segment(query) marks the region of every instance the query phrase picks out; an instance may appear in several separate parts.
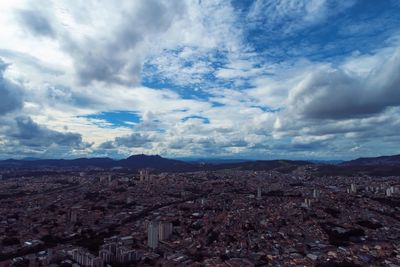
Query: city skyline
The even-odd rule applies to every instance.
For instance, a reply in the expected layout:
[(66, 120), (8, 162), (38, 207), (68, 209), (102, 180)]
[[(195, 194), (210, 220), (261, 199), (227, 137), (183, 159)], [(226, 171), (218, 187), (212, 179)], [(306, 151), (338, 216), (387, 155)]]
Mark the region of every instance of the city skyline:
[(126, 1), (116, 3), (112, 1), (18, 1), (0, 2), (0, 159), (32, 157), (39, 158), (65, 158), (98, 157), (124, 158), (133, 154), (157, 154), (170, 158), (314, 159), (331, 160), (399, 154), (400, 98), (400, 3), (394, 0), (374, 1), (278, 0), (272, 1)]

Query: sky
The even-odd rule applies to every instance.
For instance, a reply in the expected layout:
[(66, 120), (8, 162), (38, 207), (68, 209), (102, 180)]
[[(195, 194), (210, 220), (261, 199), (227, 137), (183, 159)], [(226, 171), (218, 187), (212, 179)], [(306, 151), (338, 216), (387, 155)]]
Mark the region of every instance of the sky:
[(157, 154), (172, 158), (323, 159), (350, 159), (360, 157), (400, 154), (400, 0), (229, 0), (153, 0), (139, 1), (123, 0), (29, 1), (0, 1), (0, 158), (57, 158), (102, 157), (122, 158), (134, 154)]

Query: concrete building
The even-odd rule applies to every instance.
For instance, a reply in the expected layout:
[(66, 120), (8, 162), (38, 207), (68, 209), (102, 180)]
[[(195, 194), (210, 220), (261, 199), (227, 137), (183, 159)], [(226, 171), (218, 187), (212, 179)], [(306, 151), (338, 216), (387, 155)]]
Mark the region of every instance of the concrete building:
[(116, 261), (119, 263), (127, 263), (135, 261), (139, 259), (140, 259), (140, 255), (136, 250), (130, 249), (124, 246), (121, 246), (117, 248), (116, 255)]
[(99, 252), (99, 256), (105, 264), (106, 263), (116, 262), (121, 263), (127, 263), (138, 260), (140, 257), (140, 253), (136, 250), (132, 249), (131, 247), (133, 243), (133, 239), (130, 235), (125, 237), (113, 237), (104, 240), (109, 243), (107, 243), (101, 246)]
[(149, 181), (150, 180), (150, 176), (149, 171), (148, 169), (141, 169), (139, 172), (139, 178), (141, 182), (145, 181)]
[(69, 210), (67, 219), (68, 223), (72, 223), (73, 224), (77, 222), (78, 221), (78, 217), (79, 207), (71, 207), (71, 209)]
[(257, 187), (257, 198), (259, 201), (262, 197), (262, 194), (261, 187)]
[(73, 260), (79, 264), (84, 266), (93, 267), (99, 267), (103, 266), (102, 261), (100, 257), (97, 257), (90, 253), (86, 251), (81, 248), (76, 248), (78, 249), (74, 249), (71, 254)]
[(357, 192), (357, 188), (355, 184), (353, 182), (350, 187), (350, 192), (352, 193), (356, 193)]
[(392, 188), (387, 188), (386, 191), (386, 196), (391, 197), (393, 193), (394, 192), (390, 189)]
[(305, 198), (304, 202), (301, 204), (301, 207), (308, 208), (310, 208), (312, 203), (312, 200), (308, 198)]
[(153, 221), (149, 223), (148, 228), (148, 247), (153, 248), (151, 249), (156, 249), (158, 245), (159, 237), (159, 223), (154, 221)]
[(317, 199), (317, 197), (318, 199), (320, 195), (320, 191), (318, 189), (314, 189), (313, 192), (313, 198)]
[(171, 222), (160, 222), (159, 225), (159, 231), (158, 236), (159, 234), (159, 240), (161, 241), (168, 240), (172, 234), (173, 228), (173, 226)]

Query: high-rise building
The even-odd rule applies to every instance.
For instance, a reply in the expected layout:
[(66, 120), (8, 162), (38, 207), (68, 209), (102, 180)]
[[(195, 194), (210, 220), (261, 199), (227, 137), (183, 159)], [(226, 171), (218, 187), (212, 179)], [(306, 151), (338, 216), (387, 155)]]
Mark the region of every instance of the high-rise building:
[(313, 198), (319, 198), (320, 194), (320, 191), (318, 189), (314, 189), (313, 192)]
[(113, 182), (113, 178), (112, 175), (109, 175), (108, 178), (108, 186), (111, 186)]
[(76, 249), (75, 248), (72, 252), (72, 259), (81, 265), (91, 267), (98, 267), (102, 266), (102, 261), (100, 257), (97, 257), (90, 253), (80, 248)]
[(356, 193), (357, 192), (357, 188), (355, 184), (353, 182), (350, 187), (350, 191), (353, 193)]
[(262, 194), (261, 187), (257, 187), (257, 198), (259, 201), (262, 197)]
[(70, 223), (76, 223), (78, 220), (78, 215), (79, 207), (71, 207), (71, 208), (68, 213), (68, 216), (67, 221)]
[(386, 191), (386, 196), (390, 197), (391, 195), (392, 197), (392, 190), (389, 188), (387, 188)]
[(132, 196), (130, 196), (128, 195), (126, 199), (126, 204), (130, 204), (134, 201), (133, 200)]
[(138, 260), (140, 257), (140, 252), (131, 248), (134, 242), (134, 238), (132, 236), (128, 236), (122, 237), (115, 236), (113, 237), (104, 239), (105, 244), (100, 247), (99, 252), (100, 257), (104, 263), (110, 263), (114, 261), (121, 263), (126, 263)]
[(171, 222), (160, 222), (159, 225), (159, 239), (160, 241), (164, 241), (168, 239), (169, 239), (172, 234), (173, 228), (173, 226)]
[(123, 236), (125, 237), (120, 237), (118, 241), (119, 244), (123, 246), (130, 246), (134, 244), (134, 238), (131, 236)]
[(154, 221), (151, 221), (148, 226), (148, 247), (153, 248), (151, 249), (156, 249), (158, 245), (159, 237), (159, 223)]
[(108, 250), (104, 249), (101, 248), (99, 251), (99, 256), (104, 263), (109, 263), (115, 260), (115, 255)]
[(312, 203), (311, 199), (308, 198), (307, 197), (301, 205), (302, 207), (306, 208), (310, 208)]
[(394, 194), (396, 190), (397, 189), (393, 186), (391, 186), (389, 187), (391, 194)]
[(120, 246), (117, 248), (116, 257), (116, 261), (120, 263), (126, 263), (134, 261), (139, 259), (140, 258), (140, 254), (136, 250), (130, 249), (124, 246)]
[(148, 181), (150, 180), (150, 176), (149, 171), (148, 169), (143, 169), (139, 171), (139, 175), (140, 181)]

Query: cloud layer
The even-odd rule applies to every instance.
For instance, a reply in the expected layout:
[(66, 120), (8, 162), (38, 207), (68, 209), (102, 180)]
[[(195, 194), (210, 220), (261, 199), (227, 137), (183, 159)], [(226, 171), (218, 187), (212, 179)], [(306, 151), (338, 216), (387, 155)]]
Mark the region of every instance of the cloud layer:
[(361, 0), (343, 1), (308, 0), (248, 1), (155, 1), (90, 1), (77, 2), (48, 0), (39, 4), (21, 0), (0, 4), (0, 124), (0, 158), (28, 156), (51, 157), (103, 156), (120, 157), (135, 153), (148, 153), (174, 157), (312, 158), (325, 159), (400, 153), (398, 149), (400, 118), (400, 19), (397, 15), (400, 8), (395, 2), (365, 3)]
[(1, 94), (0, 103), (0, 115), (3, 115), (17, 109), (20, 109), (22, 106), (22, 97), (21, 95), (22, 91), (18, 86), (18, 85), (8, 80), (4, 77), (4, 72), (8, 66), (4, 61), (0, 59), (0, 96)]
[(289, 103), (291, 107), (299, 113), (309, 118), (332, 119), (342, 119), (356, 117), (364, 117), (379, 113), (390, 107), (400, 106), (400, 49), (397, 48), (390, 52), (390, 55), (374, 55), (377, 57), (382, 57), (379, 64), (373, 65), (367, 75), (360, 75), (341, 69), (335, 69), (324, 66), (316, 68), (303, 79), (291, 92), (289, 96)]

